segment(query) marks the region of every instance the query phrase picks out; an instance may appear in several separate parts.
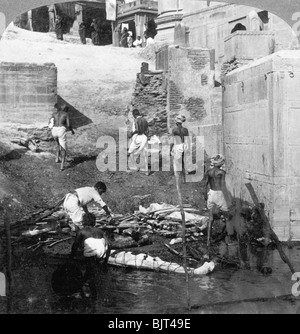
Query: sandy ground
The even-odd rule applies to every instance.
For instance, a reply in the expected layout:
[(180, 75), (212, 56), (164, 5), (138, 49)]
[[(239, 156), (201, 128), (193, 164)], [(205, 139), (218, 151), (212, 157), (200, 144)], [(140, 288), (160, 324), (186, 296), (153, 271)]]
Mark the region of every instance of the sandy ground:
[(93, 46), (89, 38), (87, 45), (82, 45), (77, 36), (64, 35), (64, 41), (57, 41), (54, 33), (44, 33), (32, 32), (10, 25), (4, 33), (0, 43), (0, 62), (12, 62), (53, 63), (58, 67), (58, 96), (64, 100), (95, 123), (104, 122), (106, 126), (114, 128), (124, 124), (124, 119), (127, 105), (130, 104), (131, 97), (136, 81), (136, 74), (140, 71), (141, 63), (144, 59), (139, 55), (140, 51), (136, 49), (117, 48), (112, 46)]

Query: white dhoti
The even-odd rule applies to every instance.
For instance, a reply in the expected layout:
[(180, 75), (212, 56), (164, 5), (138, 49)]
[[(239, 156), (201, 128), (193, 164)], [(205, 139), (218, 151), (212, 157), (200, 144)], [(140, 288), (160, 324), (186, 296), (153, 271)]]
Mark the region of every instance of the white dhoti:
[(220, 210), (225, 212), (228, 211), (228, 205), (226, 201), (224, 196), (223, 191), (215, 191), (210, 189), (208, 193), (207, 206), (208, 209), (215, 209)]
[(187, 146), (185, 144), (181, 143), (179, 144), (174, 144), (173, 149), (171, 153), (174, 159), (174, 170), (175, 172), (179, 172), (183, 171), (183, 155), (186, 150), (187, 150)]
[(131, 154), (137, 155), (139, 154), (147, 148), (147, 142), (148, 140), (146, 135), (140, 135), (136, 134), (132, 137), (132, 141), (130, 145), (128, 153)]
[(84, 242), (84, 256), (87, 257), (91, 257), (95, 256), (100, 259), (105, 257), (107, 253), (108, 249), (108, 245), (105, 239), (103, 238), (99, 239), (95, 238), (91, 238), (93, 237), (86, 239)]
[(82, 223), (85, 213), (83, 209), (80, 205), (80, 203), (78, 197), (74, 194), (68, 193), (70, 194), (67, 194), (63, 204), (63, 208), (70, 218), (72, 220), (73, 224), (81, 228), (83, 227)]
[[(131, 156), (129, 168), (137, 170), (141, 167), (141, 171), (142, 170), (148, 171), (148, 139), (146, 135), (140, 135), (136, 134), (132, 137), (132, 141), (129, 148), (128, 152)], [(141, 164), (137, 165), (136, 160), (139, 155), (140, 157), (140, 163)]]
[(52, 130), (52, 135), (54, 139), (58, 139), (59, 143), (62, 148), (66, 150), (66, 132), (67, 132), (65, 127), (53, 127)]

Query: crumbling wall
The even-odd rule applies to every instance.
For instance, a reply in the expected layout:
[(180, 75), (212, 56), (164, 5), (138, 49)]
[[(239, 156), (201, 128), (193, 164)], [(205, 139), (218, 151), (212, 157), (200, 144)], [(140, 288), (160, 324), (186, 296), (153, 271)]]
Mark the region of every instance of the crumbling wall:
[(0, 114), (1, 122), (7, 122), (27, 124), (32, 124), (45, 123), (45, 119), (49, 118), (54, 109), (54, 105), (57, 100), (57, 69), (55, 65), (51, 63), (40, 64), (26, 63), (12, 63), (2, 62), (0, 65)]
[(141, 113), (145, 116), (149, 123), (149, 127), (150, 135), (155, 135), (159, 136), (167, 133), (167, 93), (166, 76), (164, 72), (158, 72), (151, 72), (141, 73), (137, 74), (136, 86), (133, 94), (132, 103), (133, 108), (139, 109)]
[(223, 121), (227, 176), (227, 183), (234, 196), (252, 202), (244, 183), (251, 182), (256, 192), (260, 202), (263, 202), (275, 232), (281, 240), (300, 240), (300, 175), (298, 166), (300, 162), (300, 133), (298, 129), (300, 110), (300, 51), (281, 51), (233, 71), (225, 77)]
[(223, 151), (222, 138), (221, 118), (222, 110), (221, 106), (222, 102), (221, 97), (222, 96), (221, 87), (215, 87), (214, 66), (214, 51), (206, 49), (196, 49), (173, 46), (169, 46), (169, 52), (168, 91), (168, 124), (169, 128), (173, 128), (175, 117), (179, 114), (185, 115), (187, 120), (185, 124), (192, 134), (199, 136), (204, 136), (205, 151), (209, 156)]

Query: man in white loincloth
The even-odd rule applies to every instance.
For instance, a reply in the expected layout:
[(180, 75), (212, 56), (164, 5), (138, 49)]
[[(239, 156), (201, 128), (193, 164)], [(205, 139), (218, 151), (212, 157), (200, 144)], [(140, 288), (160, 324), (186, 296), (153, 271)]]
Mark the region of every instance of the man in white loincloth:
[(65, 170), (64, 169), (64, 165), (67, 153), (67, 144), (66, 135), (67, 131), (71, 131), (74, 136), (75, 132), (71, 126), (68, 112), (69, 110), (68, 106), (63, 105), (61, 109), (57, 108), (57, 111), (53, 113), (49, 121), (49, 127), (51, 130), (52, 135), (57, 144), (57, 152), (56, 161), (57, 163), (61, 162), (61, 171)]
[(106, 214), (110, 222), (112, 219), (111, 214), (105, 202), (102, 200), (101, 195), (107, 191), (106, 184), (100, 181), (95, 184), (95, 187), (84, 187), (76, 189), (74, 193), (68, 193), (65, 198), (63, 205), (65, 211), (72, 221), (72, 225), (71, 223), (70, 226), (73, 231), (77, 230), (83, 227), (82, 223), (85, 215), (90, 213), (89, 212), (86, 205), (93, 201), (98, 203), (106, 213)]
[(185, 155), (190, 149), (191, 143), (190, 145), (189, 133), (188, 129), (181, 125), (186, 121), (186, 117), (183, 115), (178, 115), (175, 119), (176, 127), (172, 128), (173, 142), (171, 145), (171, 154), (173, 158), (174, 173), (180, 173), (184, 184), (186, 181), (186, 173), (184, 161), (185, 161)]
[(214, 219), (214, 215), (221, 213), (227, 214), (231, 205), (231, 197), (229, 192), (226, 187), (225, 178), (226, 172), (222, 168), (225, 162), (225, 158), (220, 153), (211, 159), (211, 167), (206, 173), (207, 178), (204, 197), (207, 202), (207, 207), (210, 212), (210, 217), (208, 226), (208, 230), (207, 245), (210, 246), (210, 239), (212, 226)]
[[(147, 120), (141, 116), (139, 111), (135, 108), (132, 112), (134, 119), (135, 119), (133, 124), (131, 136), (132, 140), (128, 151), (129, 161), (129, 168), (136, 171), (140, 170), (144, 172), (147, 175), (149, 175), (148, 166), (148, 132), (149, 134), (148, 124)], [(137, 166), (136, 160), (139, 155), (140, 157), (140, 165), (142, 165), (141, 169)]]

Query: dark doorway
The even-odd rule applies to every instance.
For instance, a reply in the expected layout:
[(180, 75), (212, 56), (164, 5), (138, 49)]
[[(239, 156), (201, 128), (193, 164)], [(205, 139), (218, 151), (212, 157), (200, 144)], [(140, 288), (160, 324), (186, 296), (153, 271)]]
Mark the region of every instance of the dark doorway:
[(100, 29), (99, 37), (100, 39), (100, 45), (107, 45), (112, 44), (112, 29), (110, 21), (106, 21), (106, 14), (105, 9), (96, 8), (94, 7), (90, 7), (87, 5), (88, 6), (84, 6), (83, 15), (83, 21), (85, 22), (87, 29), (87, 36), (85, 37), (91, 38), (91, 34), (92, 30), (91, 25), (93, 19), (95, 18), (98, 25), (99, 25)]
[(132, 32), (132, 34), (133, 42), (136, 38), (136, 30), (135, 21), (131, 20), (133, 21), (128, 22), (129, 28), (128, 30)]
[(233, 33), (237, 31), (243, 31), (247, 30), (245, 26), (243, 24), (239, 23), (237, 23), (233, 29), (232, 28), (231, 33)]

